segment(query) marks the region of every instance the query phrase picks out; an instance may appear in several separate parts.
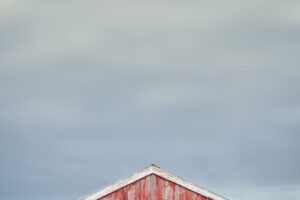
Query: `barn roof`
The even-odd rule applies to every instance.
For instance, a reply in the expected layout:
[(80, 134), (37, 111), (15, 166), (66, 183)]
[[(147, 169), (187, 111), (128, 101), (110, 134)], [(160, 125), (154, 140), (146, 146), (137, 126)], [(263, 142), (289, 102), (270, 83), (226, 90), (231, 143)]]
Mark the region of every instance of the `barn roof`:
[(166, 170), (162, 169), (155, 165), (150, 165), (150, 166), (141, 171), (134, 174), (115, 183), (87, 196), (82, 198), (81, 200), (96, 200), (109, 194), (130, 184), (149, 175), (154, 174), (172, 182), (188, 189), (203, 196), (207, 197), (213, 200), (228, 200), (228, 199), (195, 184), (182, 178), (170, 173)]

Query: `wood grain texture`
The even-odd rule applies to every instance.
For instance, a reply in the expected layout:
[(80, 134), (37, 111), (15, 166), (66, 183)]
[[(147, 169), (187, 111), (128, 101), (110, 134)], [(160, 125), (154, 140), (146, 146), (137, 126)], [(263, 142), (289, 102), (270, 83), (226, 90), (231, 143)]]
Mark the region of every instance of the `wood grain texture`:
[(199, 194), (177, 184), (154, 174), (151, 174), (126, 186), (115, 191), (105, 196), (98, 199), (99, 200), (212, 200)]

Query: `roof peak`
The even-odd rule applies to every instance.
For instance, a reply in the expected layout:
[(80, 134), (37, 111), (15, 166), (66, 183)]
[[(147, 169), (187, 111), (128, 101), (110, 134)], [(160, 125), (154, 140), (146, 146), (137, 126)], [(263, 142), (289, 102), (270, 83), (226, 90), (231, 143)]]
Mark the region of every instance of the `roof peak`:
[(149, 167), (152, 167), (150, 166), (161, 168), (155, 164), (152, 163)]
[(109, 194), (134, 182), (143, 178), (149, 175), (154, 174), (172, 182), (188, 189), (203, 196), (207, 197), (213, 200), (228, 200), (228, 199), (208, 190), (195, 184), (180, 177), (170, 173), (154, 164), (151, 164), (151, 165), (145, 168), (144, 170), (137, 172), (130, 176), (126, 178), (122, 179), (103, 189), (89, 195), (81, 199), (82, 200), (96, 200)]

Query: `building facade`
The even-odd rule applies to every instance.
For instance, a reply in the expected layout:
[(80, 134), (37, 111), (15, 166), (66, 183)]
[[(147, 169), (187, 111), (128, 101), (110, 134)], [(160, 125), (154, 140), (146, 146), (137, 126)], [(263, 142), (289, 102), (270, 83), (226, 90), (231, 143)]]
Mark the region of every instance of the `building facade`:
[(166, 171), (154, 165), (151, 165), (143, 170), (119, 181), (103, 189), (89, 195), (80, 200), (228, 200), (228, 199), (217, 194), (204, 188), (192, 183)]

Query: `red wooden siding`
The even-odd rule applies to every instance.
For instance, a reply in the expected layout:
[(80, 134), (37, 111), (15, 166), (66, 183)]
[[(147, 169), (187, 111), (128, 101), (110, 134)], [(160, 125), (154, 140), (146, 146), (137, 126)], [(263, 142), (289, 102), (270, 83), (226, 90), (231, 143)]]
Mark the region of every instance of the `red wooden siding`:
[(156, 175), (152, 174), (122, 188), (103, 197), (97, 200), (211, 200), (203, 196), (183, 187)]

